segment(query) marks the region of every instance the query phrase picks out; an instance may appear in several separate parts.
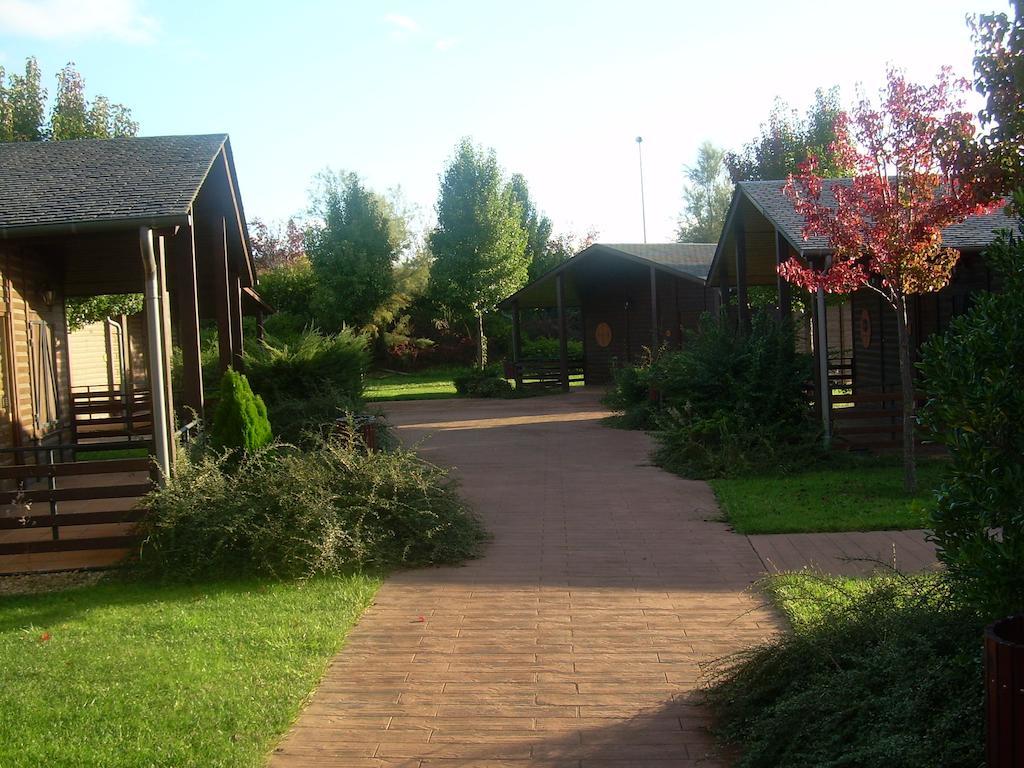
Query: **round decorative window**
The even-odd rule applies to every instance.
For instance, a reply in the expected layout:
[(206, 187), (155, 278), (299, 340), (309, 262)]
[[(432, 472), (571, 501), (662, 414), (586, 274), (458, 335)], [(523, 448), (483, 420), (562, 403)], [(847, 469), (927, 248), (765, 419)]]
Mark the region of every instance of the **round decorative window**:
[(604, 348), (609, 346), (612, 340), (612, 330), (608, 323), (602, 322), (596, 326), (595, 333), (595, 340), (598, 346)]
[(872, 336), (872, 325), (870, 313), (866, 308), (862, 308), (859, 317), (859, 334), (862, 347), (866, 349), (870, 348)]

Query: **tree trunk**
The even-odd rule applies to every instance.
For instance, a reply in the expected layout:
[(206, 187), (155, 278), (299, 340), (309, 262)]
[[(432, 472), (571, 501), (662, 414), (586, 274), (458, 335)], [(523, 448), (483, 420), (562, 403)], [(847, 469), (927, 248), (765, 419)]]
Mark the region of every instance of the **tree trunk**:
[(902, 431), (904, 478), (904, 489), (908, 492), (917, 492), (917, 478), (915, 452), (916, 398), (915, 400), (913, 366), (910, 345), (910, 337), (907, 313), (907, 302), (905, 296), (898, 296), (896, 303), (896, 307), (903, 418)]
[(477, 313), (477, 358), (476, 360), (477, 368), (481, 370), (487, 366), (487, 340), (484, 333), (484, 320), (482, 311)]

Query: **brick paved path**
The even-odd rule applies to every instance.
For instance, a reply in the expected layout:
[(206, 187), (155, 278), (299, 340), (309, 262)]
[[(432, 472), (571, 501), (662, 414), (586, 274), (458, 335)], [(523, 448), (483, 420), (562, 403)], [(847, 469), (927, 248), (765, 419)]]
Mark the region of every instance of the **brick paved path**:
[(921, 530), (837, 533), (813, 533), (752, 535), (748, 537), (768, 573), (796, 570), (807, 567), (837, 575), (865, 576), (874, 571), (893, 567), (905, 573), (916, 573), (939, 568), (935, 546), (926, 540), (926, 532)]
[(711, 755), (704, 710), (692, 701), (702, 662), (759, 640), (777, 628), (773, 614), (744, 590), (764, 569), (747, 539), (708, 519), (718, 515), (712, 493), (704, 483), (685, 480), (648, 465), (649, 439), (644, 434), (607, 428), (595, 392), (510, 401), (451, 400), (395, 403), (386, 408), (403, 441), (420, 442), (419, 450), (431, 460), (456, 467), (463, 493), (495, 536), (484, 558), (459, 567), (411, 571), (389, 577), (295, 726), (274, 754), (271, 766), (477, 767), (554, 766), (625, 768), (725, 765)]

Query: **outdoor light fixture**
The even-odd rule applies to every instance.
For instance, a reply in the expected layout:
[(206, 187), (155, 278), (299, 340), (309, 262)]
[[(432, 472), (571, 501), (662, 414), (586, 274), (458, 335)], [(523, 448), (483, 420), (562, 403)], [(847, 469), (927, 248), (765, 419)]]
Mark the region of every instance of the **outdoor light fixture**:
[(43, 303), (47, 308), (51, 308), (54, 304), (55, 300), (55, 292), (53, 288), (48, 285), (44, 285), (40, 290), (40, 296)]

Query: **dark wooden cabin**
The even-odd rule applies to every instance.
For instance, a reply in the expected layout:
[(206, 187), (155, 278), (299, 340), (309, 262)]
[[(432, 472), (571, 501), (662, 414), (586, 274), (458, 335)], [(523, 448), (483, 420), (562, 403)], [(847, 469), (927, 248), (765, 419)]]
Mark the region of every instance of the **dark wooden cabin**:
[[(802, 343), (815, 355), (815, 397), (826, 433), (850, 447), (887, 447), (898, 443), (900, 426), (899, 370), (895, 314), (876, 293), (866, 288), (845, 297), (799, 296), (806, 312), (796, 311), (794, 297), (799, 291), (780, 278), (776, 269), (783, 260), (795, 257), (809, 264), (822, 264), (831, 252), (824, 237), (803, 238), (803, 221), (783, 191), (784, 180), (739, 182), (736, 188), (708, 278), (708, 286), (736, 311), (737, 321), (746, 322), (751, 312), (750, 293), (755, 289), (771, 292), (777, 312), (796, 321)], [(931, 334), (946, 329), (951, 318), (968, 308), (973, 293), (995, 287), (981, 254), (1000, 229), (1014, 229), (1014, 222), (1002, 212), (973, 217), (942, 232), (944, 245), (958, 249), (962, 255), (950, 283), (939, 292), (911, 297), (911, 330), (914, 355)], [(850, 180), (826, 180), (824, 200), (831, 198), (827, 188)]]
[(584, 358), (581, 362), (584, 381), (589, 385), (609, 382), (614, 364), (636, 362), (648, 351), (666, 345), (673, 347), (681, 343), (683, 330), (693, 328), (704, 311), (713, 308), (704, 282), (715, 252), (714, 244), (671, 243), (667, 244), (594, 244), (505, 299), (499, 307), (511, 311), (513, 318), (513, 362), (520, 366), (529, 363), (520, 357), (520, 314), (524, 309), (553, 308), (558, 312), (562, 349), (559, 380), (567, 390), (570, 372), (565, 343), (565, 311), (570, 308), (578, 308), (582, 316)]
[[(0, 571), (95, 565), (117, 560), (133, 542), (131, 523), (139, 518), (134, 502), (147, 490), (153, 465), (159, 478), (172, 470), (176, 428), (185, 427), (192, 413), (204, 414), (204, 385), (200, 363), (200, 318), (217, 322), (221, 367), (241, 365), (242, 316), (266, 309), (256, 290), (256, 275), (228, 136), (206, 135), (0, 144), (0, 359), (0, 561)], [(65, 306), (66, 298), (141, 292), (145, 296), (143, 322), (136, 320), (131, 352), (143, 374), (118, 378), (118, 386), (85, 392), (73, 390)], [(88, 461), (93, 450), (145, 446), (154, 458)], [(175, 346), (181, 351), (180, 402), (175, 404), (171, 389), (171, 356)], [(18, 501), (34, 501), (30, 512)]]

